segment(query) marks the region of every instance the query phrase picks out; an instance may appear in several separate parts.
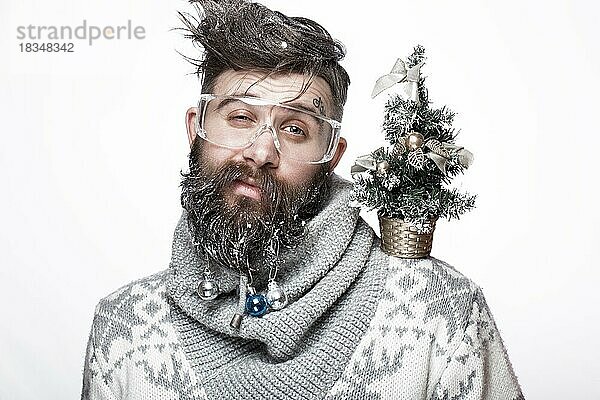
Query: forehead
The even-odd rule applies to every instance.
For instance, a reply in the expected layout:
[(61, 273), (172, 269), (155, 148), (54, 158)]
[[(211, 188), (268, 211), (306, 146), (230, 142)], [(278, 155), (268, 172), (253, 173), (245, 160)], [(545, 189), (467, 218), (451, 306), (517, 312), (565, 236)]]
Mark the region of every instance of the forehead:
[(304, 86), (309, 79), (308, 75), (296, 73), (284, 73), (266, 77), (263, 72), (226, 70), (218, 76), (215, 82), (213, 92), (219, 95), (250, 95), (283, 103), (298, 104), (311, 108), (316, 112), (325, 111), (326, 115), (330, 116), (333, 108), (330, 88), (326, 81), (320, 77), (314, 77), (307, 90), (300, 95)]

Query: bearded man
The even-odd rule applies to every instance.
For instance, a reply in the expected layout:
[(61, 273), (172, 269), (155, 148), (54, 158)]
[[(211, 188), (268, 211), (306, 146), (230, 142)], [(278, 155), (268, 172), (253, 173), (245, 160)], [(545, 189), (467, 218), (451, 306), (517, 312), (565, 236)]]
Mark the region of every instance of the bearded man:
[(203, 55), (194, 62), (203, 81), (199, 104), (186, 112), (187, 134), (191, 148), (188, 173), (183, 173), (181, 203), (184, 209), (175, 230), (169, 269), (129, 284), (101, 300), (96, 310), (86, 356), (82, 399), (448, 399), (519, 399), (524, 398), (480, 288), (447, 264), (434, 258), (408, 261), (383, 254), (378, 237), (349, 204), (352, 185), (332, 172), (346, 149), (346, 140), (340, 137), (341, 120), (350, 78), (340, 63), (345, 49), (321, 26), (306, 18), (291, 18), (254, 3), (239, 0), (217, 1), (197, 0), (199, 19), (181, 13), (188, 37), (203, 47)]

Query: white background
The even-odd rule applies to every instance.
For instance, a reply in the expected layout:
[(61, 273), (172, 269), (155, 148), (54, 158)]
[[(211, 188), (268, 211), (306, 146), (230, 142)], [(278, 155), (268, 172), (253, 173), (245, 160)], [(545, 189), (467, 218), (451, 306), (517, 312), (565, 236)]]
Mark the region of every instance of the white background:
[[(447, 261), (482, 286), (523, 389), (528, 399), (600, 399), (599, 303), (600, 267), (592, 255), (599, 243), (597, 186), (598, 178), (598, 102), (600, 62), (597, 40), (600, 35), (598, 6), (593, 1), (410, 1), (352, 3), (345, 1), (302, 0), (293, 2), (269, 1), (271, 8), (316, 19), (347, 46), (348, 55), (344, 63), (352, 79), (342, 132), (350, 146), (337, 172), (347, 178), (353, 159), (381, 145), (380, 126), (384, 96), (373, 102), (368, 95), (376, 78), (390, 70), (397, 56), (405, 57), (418, 42), (426, 47), (430, 59), (424, 69), (432, 101), (457, 111), (458, 142), (473, 151), (477, 160), (458, 184), (479, 195), (476, 210), (455, 221), (438, 223), (432, 255)], [(186, 2), (61, 0), (49, 2), (1, 2), (0, 11), (1, 140), (0, 145), (0, 400), (78, 398), (83, 358), (94, 306), (99, 299), (125, 283), (168, 267), (172, 234), (180, 213), (179, 172), (187, 166), (188, 143), (184, 130), (184, 111), (196, 101), (200, 87), (191, 67), (174, 50), (194, 55), (179, 34), (168, 29), (178, 26), (175, 10), (187, 9)], [(83, 19), (97, 26), (125, 24), (129, 20), (146, 28), (146, 40), (97, 41), (92, 47), (77, 41), (75, 54), (20, 53), (15, 29), (20, 25), (81, 25)]]

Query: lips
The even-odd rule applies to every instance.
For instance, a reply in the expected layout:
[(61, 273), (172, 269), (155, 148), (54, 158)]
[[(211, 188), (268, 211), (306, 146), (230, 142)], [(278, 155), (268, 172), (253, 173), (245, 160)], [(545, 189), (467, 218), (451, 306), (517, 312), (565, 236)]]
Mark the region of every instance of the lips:
[(236, 179), (232, 185), (233, 192), (236, 194), (241, 195), (257, 200), (261, 200), (262, 196), (262, 190), (257, 184), (256, 180), (252, 178)]

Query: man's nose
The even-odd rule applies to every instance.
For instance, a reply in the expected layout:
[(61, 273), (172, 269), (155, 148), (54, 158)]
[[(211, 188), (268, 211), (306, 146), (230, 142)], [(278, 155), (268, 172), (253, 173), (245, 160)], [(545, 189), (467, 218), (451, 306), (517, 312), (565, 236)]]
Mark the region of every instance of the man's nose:
[(273, 128), (269, 125), (265, 125), (257, 132), (257, 136), (254, 142), (248, 147), (244, 149), (243, 154), (244, 159), (254, 164), (256, 168), (260, 168), (264, 166), (274, 168), (278, 166), (279, 162), (279, 154), (275, 145)]

